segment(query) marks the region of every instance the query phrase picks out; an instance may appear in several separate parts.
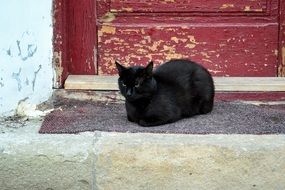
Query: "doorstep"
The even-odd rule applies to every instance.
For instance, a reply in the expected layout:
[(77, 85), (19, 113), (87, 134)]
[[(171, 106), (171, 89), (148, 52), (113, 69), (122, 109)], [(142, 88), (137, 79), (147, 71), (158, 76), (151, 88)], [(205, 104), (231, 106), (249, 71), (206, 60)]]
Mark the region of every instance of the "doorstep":
[(22, 125), (18, 126), (20, 122), (15, 123), (14, 128), (11, 122), (9, 122), (9, 127), (4, 126), (7, 122), (1, 122), (0, 127), (0, 190), (6, 190), (15, 189), (19, 190), (48, 189), (58, 190), (67, 189), (92, 189), (94, 150), (93, 146), (94, 142), (94, 133), (84, 133), (77, 135), (42, 135), (38, 133), (40, 127), (42, 122), (40, 118), (36, 118), (26, 121), (21, 121)]
[[(167, 134), (133, 133), (97, 132), (87, 132), (76, 134), (38, 134), (43, 118), (35, 118), (28, 120), (23, 120), (19, 118), (15, 120), (0, 120), (0, 189), (60, 189), (100, 190), (111, 189), (135, 190), (146, 189), (164, 189), (168, 190), (177, 189), (181, 190), (202, 189), (285, 189), (285, 138), (285, 134), (269, 135), (253, 135), (249, 134), (241, 135), (234, 134), (226, 135), (221, 134), (215, 135)], [(97, 92), (97, 96), (92, 96), (94, 101), (115, 101), (122, 102), (121, 97), (116, 94), (106, 96), (102, 93)], [(68, 93), (69, 98), (79, 98), (73, 93)], [(81, 99), (91, 99), (88, 95), (84, 96), (80, 93)], [(57, 92), (62, 95), (67, 92)]]
[(0, 189), (81, 189), (92, 189), (96, 190), (115, 189), (133, 190), (140, 189), (177, 189), (181, 190), (198, 189), (285, 189), (285, 135), (200, 135), (166, 134), (125, 133), (103, 132), (87, 132), (76, 135), (66, 134), (55, 135), (39, 134), (37, 132), (41, 124), (40, 120), (26, 121), (26, 126), (16, 129), (2, 129), (0, 136)]

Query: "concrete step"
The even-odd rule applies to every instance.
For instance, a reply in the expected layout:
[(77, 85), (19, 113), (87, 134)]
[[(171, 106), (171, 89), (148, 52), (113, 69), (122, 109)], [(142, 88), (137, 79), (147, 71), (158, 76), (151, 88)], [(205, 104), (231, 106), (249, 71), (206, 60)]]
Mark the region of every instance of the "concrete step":
[(41, 123), (40, 120), (25, 121), (25, 126), (14, 128), (5, 126), (5, 122), (0, 124), (0, 184), (1, 190), (15, 189), (24, 190), (40, 189), (59, 190), (65, 189), (124, 190), (160, 190), (223, 189), (262, 189), (266, 190), (275, 189), (285, 189), (285, 135), (205, 135), (161, 134), (129, 133), (89, 132), (76, 135), (45, 135), (37, 133)]

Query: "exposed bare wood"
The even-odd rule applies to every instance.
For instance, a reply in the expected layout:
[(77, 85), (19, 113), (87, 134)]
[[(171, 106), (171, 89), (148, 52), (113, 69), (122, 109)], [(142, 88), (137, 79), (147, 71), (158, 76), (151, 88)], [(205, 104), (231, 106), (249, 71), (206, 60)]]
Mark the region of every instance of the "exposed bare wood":
[(119, 78), (116, 76), (108, 76), (88, 75), (69, 75), (68, 79), (65, 82), (65, 89), (80, 89), (99, 90), (118, 90), (117, 79)]
[[(236, 91), (262, 91), (266, 92), (273, 91), (285, 91), (285, 78), (277, 77), (214, 77), (216, 91), (227, 91), (231, 92)], [(117, 76), (106, 76), (84, 75), (70, 75), (65, 82), (65, 89), (69, 89), (100, 90), (118, 90), (117, 82), (118, 78)]]

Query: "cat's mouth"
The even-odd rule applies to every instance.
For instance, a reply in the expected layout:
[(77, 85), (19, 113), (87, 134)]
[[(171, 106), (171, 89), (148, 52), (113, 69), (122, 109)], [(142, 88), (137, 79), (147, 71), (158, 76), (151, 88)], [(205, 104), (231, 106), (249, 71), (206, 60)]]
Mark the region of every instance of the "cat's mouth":
[(151, 94), (145, 93), (147, 94), (140, 94), (129, 96), (125, 96), (125, 99), (129, 102), (142, 101), (149, 100), (151, 98)]
[(131, 102), (132, 101), (137, 101), (135, 100), (140, 99), (133, 96), (126, 96), (126, 98), (125, 96), (126, 100)]
[(137, 94), (135, 95), (125, 95), (126, 100), (130, 102), (136, 101), (144, 97), (143, 95)]

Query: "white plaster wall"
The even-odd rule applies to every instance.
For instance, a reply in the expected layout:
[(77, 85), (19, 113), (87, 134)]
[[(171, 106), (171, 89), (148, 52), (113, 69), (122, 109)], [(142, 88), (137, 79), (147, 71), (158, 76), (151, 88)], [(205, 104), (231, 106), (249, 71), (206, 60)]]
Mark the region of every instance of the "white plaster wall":
[(52, 95), (52, 79), (53, 75), (52, 68), (52, 18), (51, 16), (52, 0), (0, 0), (1, 4), (0, 9), (0, 116), (5, 116), (14, 115), (20, 103), (26, 108), (33, 109), (35, 105), (45, 101)]

